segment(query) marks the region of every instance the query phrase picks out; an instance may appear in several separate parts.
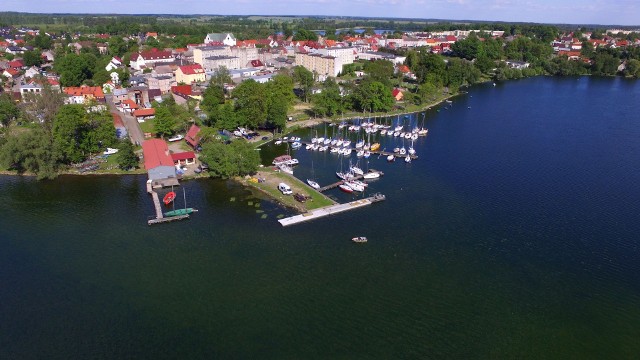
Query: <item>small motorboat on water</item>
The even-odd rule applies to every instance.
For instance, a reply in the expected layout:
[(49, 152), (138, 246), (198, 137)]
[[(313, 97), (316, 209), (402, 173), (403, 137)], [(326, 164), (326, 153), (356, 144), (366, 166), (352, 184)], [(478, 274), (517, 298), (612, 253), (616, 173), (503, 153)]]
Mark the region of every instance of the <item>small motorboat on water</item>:
[(166, 205), (169, 205), (175, 199), (176, 195), (177, 194), (173, 191), (171, 191), (165, 195), (163, 199), (163, 203)]
[(395, 156), (391, 154), (392, 155), (388, 155), (387, 157), (387, 161), (390, 162), (394, 162), (395, 160)]
[(358, 243), (365, 243), (369, 240), (366, 237), (362, 236), (358, 237), (355, 237), (351, 239), (353, 242)]

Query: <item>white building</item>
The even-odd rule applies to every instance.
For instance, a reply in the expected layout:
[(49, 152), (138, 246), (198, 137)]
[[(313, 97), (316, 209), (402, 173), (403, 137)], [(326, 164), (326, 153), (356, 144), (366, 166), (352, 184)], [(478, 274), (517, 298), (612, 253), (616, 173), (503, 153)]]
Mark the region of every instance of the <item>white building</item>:
[(232, 33), (208, 33), (204, 40), (204, 44), (216, 43), (220, 43), (227, 46), (235, 46), (236, 44), (236, 39)]

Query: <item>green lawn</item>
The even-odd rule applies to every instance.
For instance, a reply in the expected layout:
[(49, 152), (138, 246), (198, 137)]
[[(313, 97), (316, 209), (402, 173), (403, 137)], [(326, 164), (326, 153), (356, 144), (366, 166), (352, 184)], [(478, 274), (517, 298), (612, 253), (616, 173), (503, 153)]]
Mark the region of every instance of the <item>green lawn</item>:
[(141, 123), (139, 123), (142, 131), (144, 132), (142, 133), (154, 133), (154, 120), (152, 119), (148, 119)]

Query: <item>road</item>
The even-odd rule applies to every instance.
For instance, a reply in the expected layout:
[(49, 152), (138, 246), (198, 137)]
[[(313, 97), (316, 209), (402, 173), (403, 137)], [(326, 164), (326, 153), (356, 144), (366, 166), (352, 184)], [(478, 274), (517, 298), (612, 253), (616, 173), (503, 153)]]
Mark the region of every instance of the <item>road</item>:
[(136, 119), (132, 116), (118, 111), (113, 101), (113, 96), (106, 93), (105, 98), (110, 112), (116, 113), (120, 115), (123, 121), (129, 135), (131, 141), (135, 144), (141, 144), (144, 140), (144, 135)]

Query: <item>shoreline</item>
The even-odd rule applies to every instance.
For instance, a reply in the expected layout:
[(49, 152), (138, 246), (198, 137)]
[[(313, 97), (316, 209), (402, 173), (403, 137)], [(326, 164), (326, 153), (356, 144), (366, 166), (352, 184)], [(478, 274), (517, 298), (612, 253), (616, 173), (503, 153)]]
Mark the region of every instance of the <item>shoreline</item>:
[[(351, 116), (346, 118), (335, 119), (323, 117), (324, 118), (315, 118), (292, 123), (287, 125), (284, 131), (277, 136), (283, 136), (301, 128), (308, 128), (325, 123), (334, 123), (340, 121), (349, 121), (362, 118), (364, 116)], [(413, 111), (404, 111), (396, 112), (392, 111), (384, 113), (376, 113), (370, 114), (370, 117), (404, 115), (425, 111), (446, 101), (459, 95), (467, 93), (467, 91), (461, 91), (454, 94), (450, 94), (436, 101), (423, 106)], [(121, 171), (113, 172), (106, 171), (102, 172), (89, 172), (83, 173), (63, 171), (57, 173), (57, 176), (70, 175), (78, 176), (127, 175), (141, 175), (147, 173), (140, 168), (140, 169), (127, 173)], [(5, 170), (0, 170), (0, 175), (12, 176), (37, 177), (37, 175), (32, 173), (19, 173), (15, 171)], [(276, 139), (273, 135), (268, 141), (261, 142), (254, 147), (258, 148), (267, 143)], [(183, 180), (202, 178), (200, 177), (190, 177)]]

